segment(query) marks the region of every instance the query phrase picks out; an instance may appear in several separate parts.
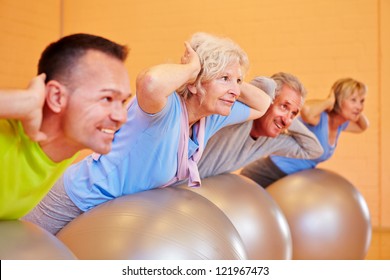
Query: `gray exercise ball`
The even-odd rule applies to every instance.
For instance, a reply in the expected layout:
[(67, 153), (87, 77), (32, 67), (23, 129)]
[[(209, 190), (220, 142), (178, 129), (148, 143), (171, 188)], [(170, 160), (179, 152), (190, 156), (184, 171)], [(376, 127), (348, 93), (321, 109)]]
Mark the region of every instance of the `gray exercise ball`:
[(12, 220), (8, 221), (0, 221), (0, 259), (5, 260), (72, 260), (76, 259), (75, 255), (59, 240), (55, 236), (38, 226), (30, 222), (17, 220)]
[(254, 260), (259, 259), (274, 259), (283, 260), (292, 258), (292, 241), (290, 232), (287, 221), (279, 207), (268, 193), (261, 187), (253, 181), (246, 177), (234, 174), (224, 174), (216, 176), (210, 177), (203, 179), (201, 187), (195, 188), (189, 188), (186, 184), (178, 187), (188, 189), (201, 195), (209, 200), (225, 213), (226, 216), (230, 219), (242, 238), (247, 252), (248, 258)]
[(72, 250), (79, 259), (118, 259), (141, 260), (177, 260), (224, 259), (228, 260), (246, 259), (246, 254), (244, 246), (239, 234), (231, 222), (220, 209), (203, 197), (190, 191), (174, 188), (161, 188), (119, 197), (98, 206), (84, 213), (68, 224), (57, 234), (58, 238)]
[(371, 240), (371, 229), (369, 209), (363, 197), (357, 189), (346, 179), (334, 172), (317, 168), (302, 171), (285, 177), (273, 183), (266, 189), (278, 204), (286, 217), (290, 228), (293, 242), (293, 259), (307, 260), (316, 259), (324, 260), (329, 259), (337, 260), (342, 259), (365, 259)]

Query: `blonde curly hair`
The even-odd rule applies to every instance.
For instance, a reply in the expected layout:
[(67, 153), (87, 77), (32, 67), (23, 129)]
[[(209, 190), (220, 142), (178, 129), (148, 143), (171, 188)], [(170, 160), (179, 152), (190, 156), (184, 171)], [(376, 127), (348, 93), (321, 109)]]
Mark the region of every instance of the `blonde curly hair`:
[[(198, 55), (200, 60), (201, 69), (194, 84), (199, 92), (204, 96), (205, 92), (201, 83), (209, 81), (219, 76), (224, 71), (226, 67), (233, 63), (238, 62), (242, 69), (243, 74), (247, 73), (249, 66), (249, 62), (247, 54), (242, 50), (240, 46), (230, 39), (225, 37), (220, 37), (202, 32), (193, 34), (189, 42), (191, 46)], [(186, 84), (176, 91), (185, 98), (189, 98), (192, 94), (189, 90)]]

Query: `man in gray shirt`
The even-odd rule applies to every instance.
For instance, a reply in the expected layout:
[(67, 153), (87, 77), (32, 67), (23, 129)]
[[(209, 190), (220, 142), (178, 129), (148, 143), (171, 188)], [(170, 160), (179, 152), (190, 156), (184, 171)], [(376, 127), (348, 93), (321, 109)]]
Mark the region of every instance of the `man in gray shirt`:
[(256, 160), (267, 155), (274, 154), (299, 158), (314, 158), (318, 157), (323, 153), (323, 149), (314, 134), (307, 129), (299, 120), (294, 118), (298, 115), (306, 97), (306, 90), (300, 81), (294, 76), (287, 73), (281, 72), (273, 75), (271, 79), (264, 77), (257, 77), (251, 81), (251, 83), (271, 95), (276, 94), (273, 102), (265, 114), (260, 118), (255, 120), (229, 126), (222, 129), (215, 134), (209, 141), (203, 153), (198, 166), (201, 178), (204, 178), (230, 172), (235, 171)]

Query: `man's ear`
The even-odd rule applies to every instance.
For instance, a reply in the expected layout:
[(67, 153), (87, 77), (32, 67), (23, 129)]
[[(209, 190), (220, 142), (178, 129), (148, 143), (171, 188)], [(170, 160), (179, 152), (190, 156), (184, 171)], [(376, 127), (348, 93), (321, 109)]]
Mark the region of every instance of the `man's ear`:
[(57, 81), (53, 80), (50, 80), (46, 85), (46, 92), (47, 90), (46, 99), (46, 103), (49, 108), (54, 112), (56, 113), (60, 113), (67, 104), (67, 93), (64, 86)]

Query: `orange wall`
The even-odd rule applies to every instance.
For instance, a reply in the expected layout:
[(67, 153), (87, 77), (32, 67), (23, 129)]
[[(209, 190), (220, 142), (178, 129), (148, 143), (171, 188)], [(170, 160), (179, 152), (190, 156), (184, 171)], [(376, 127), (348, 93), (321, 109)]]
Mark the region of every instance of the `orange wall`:
[[(127, 44), (131, 49), (127, 65), (131, 78), (133, 92), (136, 74), (143, 68), (156, 63), (179, 61), (183, 48), (183, 43), (193, 32), (202, 31), (229, 36), (240, 44), (247, 52), (251, 61), (251, 68), (247, 80), (256, 75), (269, 75), (278, 71), (287, 71), (299, 76), (309, 90), (309, 98), (322, 98), (327, 95), (332, 84), (338, 78), (349, 76), (362, 80), (368, 85), (369, 91), (365, 111), (371, 122), (370, 130), (360, 135), (342, 135), (337, 151), (333, 158), (320, 166), (338, 172), (355, 184), (365, 197), (370, 209), (374, 226), (390, 227), (390, 178), (388, 172), (390, 164), (390, 148), (384, 144), (390, 141), (390, 124), (384, 120), (390, 119), (390, 113), (386, 106), (389, 102), (390, 83), (386, 77), (390, 77), (389, 45), (390, 23), (390, 0), (294, 0), (267, 1), (263, 0), (186, 1), (172, 0), (82, 0), (44, 1), (0, 0), (1, 62), (7, 61), (8, 66), (0, 65), (0, 86), (22, 86), (34, 72), (39, 49), (56, 37), (60, 29), (63, 35), (78, 32), (87, 32), (106, 36), (116, 41)], [(6, 14), (3, 10), (3, 6), (10, 10)], [(60, 7), (64, 20), (58, 12)], [(18, 49), (22, 40), (23, 49)], [(21, 69), (21, 60), (26, 61)]]
[(41, 52), (46, 45), (60, 36), (60, 0), (54, 0), (25, 1), (21, 0), (0, 0), (0, 88), (6, 88), (25, 87), (33, 76), (37, 71), (37, 63)]

